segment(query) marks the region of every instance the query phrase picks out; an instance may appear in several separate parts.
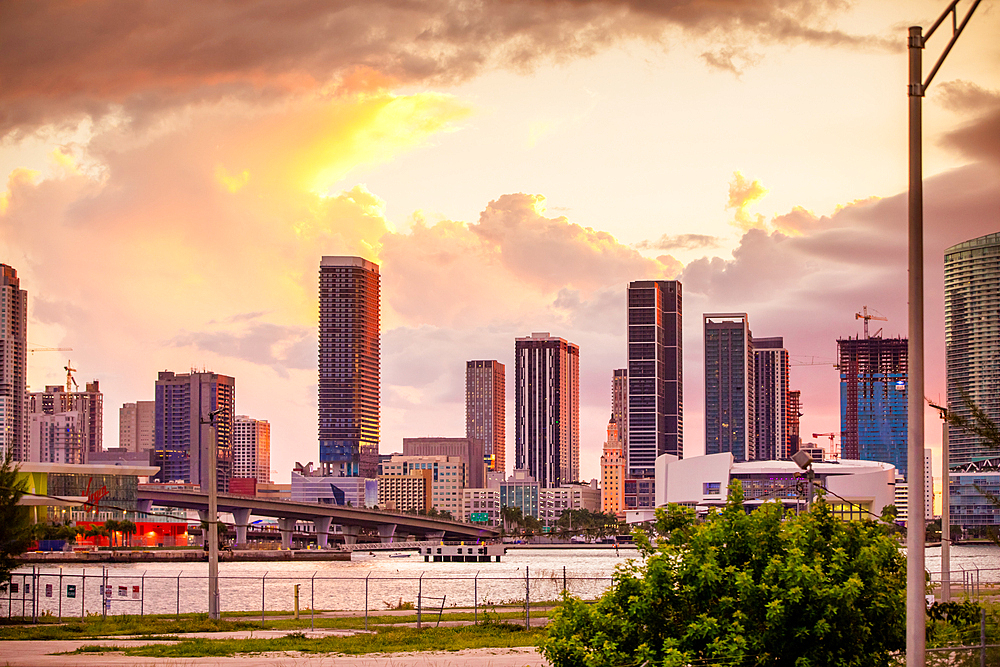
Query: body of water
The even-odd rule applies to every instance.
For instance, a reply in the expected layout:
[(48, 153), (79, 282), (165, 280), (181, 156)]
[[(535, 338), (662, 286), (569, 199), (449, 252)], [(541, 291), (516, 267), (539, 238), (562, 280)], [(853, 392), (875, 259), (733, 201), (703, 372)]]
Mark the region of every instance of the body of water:
[[(408, 603), (416, 605), (420, 595), (425, 611), (442, 606), (482, 607), (511, 603), (522, 604), (527, 596), (532, 604), (557, 599), (564, 586), (573, 594), (583, 598), (595, 598), (608, 587), (615, 568), (638, 555), (634, 549), (609, 550), (575, 549), (510, 549), (500, 563), (427, 563), (414, 552), (356, 552), (350, 561), (258, 563), (220, 563), (220, 588), (223, 611), (283, 611), (293, 609), (295, 584), (299, 585), (300, 609), (348, 610), (378, 612)], [(108, 564), (103, 568), (39, 568), (36, 583), (38, 592), (31, 591), (31, 569), (19, 568), (12, 581), (18, 589), (0, 598), (0, 614), (20, 616), (22, 608), (30, 616), (32, 599), (37, 595), (39, 611), (68, 616), (102, 612), (102, 586), (111, 587), (108, 614), (158, 613), (204, 613), (207, 609), (207, 563), (152, 563), (148, 564)], [(951, 550), (952, 581), (959, 586), (964, 582), (1000, 583), (1000, 548), (993, 545), (954, 545)], [(936, 581), (941, 568), (940, 547), (926, 549), (926, 566)]]
[[(500, 563), (427, 563), (415, 552), (355, 552), (351, 561), (256, 563), (220, 563), (220, 592), (223, 611), (292, 610), (294, 602), (294, 585), (299, 584), (300, 607), (334, 610), (381, 611), (409, 603), (416, 605), (419, 595), (426, 609), (444, 606), (480, 607), (521, 602), (527, 597), (533, 603), (557, 599), (564, 586), (573, 594), (585, 598), (596, 598), (610, 583), (615, 567), (638, 555), (636, 549), (621, 549), (618, 555), (611, 549), (510, 549)], [(101, 568), (38, 568), (38, 610), (59, 615), (70, 616), (102, 612), (102, 586), (111, 586), (109, 613), (204, 613), (207, 608), (207, 563), (150, 563), (142, 564), (108, 564)], [(18, 588), (0, 599), (0, 612), (19, 616), (24, 605), (31, 614), (31, 569), (19, 568), (12, 581)]]

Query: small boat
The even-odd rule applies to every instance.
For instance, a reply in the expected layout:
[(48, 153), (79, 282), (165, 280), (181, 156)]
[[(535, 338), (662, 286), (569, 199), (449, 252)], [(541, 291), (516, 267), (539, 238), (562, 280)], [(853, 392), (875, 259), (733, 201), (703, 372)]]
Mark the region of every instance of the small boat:
[(412, 554), (408, 553), (393, 553), (388, 556), (391, 558), (408, 558), (412, 556)]

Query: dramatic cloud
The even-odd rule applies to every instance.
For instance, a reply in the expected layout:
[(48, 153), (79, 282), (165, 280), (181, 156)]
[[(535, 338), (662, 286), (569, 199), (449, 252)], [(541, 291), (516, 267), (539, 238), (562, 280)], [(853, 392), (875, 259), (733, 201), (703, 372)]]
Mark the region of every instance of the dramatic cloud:
[(764, 197), (768, 191), (759, 180), (751, 181), (738, 171), (734, 173), (734, 178), (729, 187), (729, 194), (727, 208), (734, 209), (735, 213), (735, 222), (738, 227), (744, 230), (755, 228), (763, 228), (765, 223), (763, 215), (752, 216), (748, 211), (749, 207)]
[[(397, 2), (390, 0), (272, 0), (250, 4), (235, 2), (164, 4), (153, 1), (96, 0), (91, 2), (7, 3), (0, 27), (0, 133), (120, 111), (139, 122), (150, 122), (157, 111), (231, 99), (268, 103), (290, 96), (336, 94), (343, 91), (370, 91), (401, 84), (444, 84), (465, 80), (489, 68), (528, 69), (543, 59), (561, 60), (588, 56), (624, 38), (665, 39), (667, 30), (675, 27), (714, 41), (812, 42), (828, 45), (883, 45), (880, 39), (851, 35), (825, 26), (830, 15), (842, 8), (836, 0), (814, 3), (799, 0), (662, 2), (565, 1), (463, 2), (456, 0)], [(705, 58), (715, 67), (733, 68), (754, 58), (729, 45)]]
[(722, 240), (715, 236), (700, 234), (689, 234), (671, 235), (665, 234), (655, 241), (642, 241), (633, 246), (640, 250), (661, 250), (665, 251), (678, 250), (691, 250), (701, 248), (709, 248), (718, 247)]
[(945, 105), (955, 111), (971, 113), (976, 117), (958, 129), (947, 133), (942, 140), (945, 145), (955, 149), (969, 158), (991, 162), (1000, 166), (1000, 92), (988, 90), (968, 82), (957, 81), (942, 84)]

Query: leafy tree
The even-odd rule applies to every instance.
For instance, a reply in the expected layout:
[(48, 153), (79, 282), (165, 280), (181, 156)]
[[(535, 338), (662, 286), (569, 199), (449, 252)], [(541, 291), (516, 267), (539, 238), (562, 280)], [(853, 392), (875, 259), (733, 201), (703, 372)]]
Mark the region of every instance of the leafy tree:
[(617, 569), (612, 587), (592, 606), (568, 596), (556, 612), (542, 652), (554, 667), (574, 666), (601, 667), (648, 664), (675, 667), (694, 664), (794, 667), (848, 666), (859, 667), (890, 665), (891, 654), (905, 647), (905, 561), (896, 543), (871, 521), (844, 522), (833, 517), (828, 505), (820, 499), (808, 513), (787, 516), (780, 503), (767, 503), (748, 515), (743, 508), (741, 485), (733, 481), (725, 508), (697, 521), (692, 509), (674, 505), (657, 510), (654, 537), (635, 536), (643, 557)]
[(9, 447), (0, 465), (0, 591), (6, 591), (10, 578), (10, 572), (17, 564), (15, 558), (26, 551), (33, 541), (32, 527), (29, 508), (17, 504), (26, 491), (26, 481), (18, 478), (18, 470), (14, 463), (12, 451)]

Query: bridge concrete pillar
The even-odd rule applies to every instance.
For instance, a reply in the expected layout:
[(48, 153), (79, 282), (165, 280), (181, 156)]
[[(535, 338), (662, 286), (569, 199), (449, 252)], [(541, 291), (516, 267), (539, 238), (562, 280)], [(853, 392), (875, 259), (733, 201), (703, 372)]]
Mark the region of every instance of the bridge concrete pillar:
[(139, 513), (143, 513), (148, 514), (151, 512), (152, 504), (152, 500), (148, 499), (142, 499), (137, 501), (137, 509)]
[(332, 521), (332, 517), (316, 517), (313, 521), (317, 539), (317, 548), (324, 549), (328, 548), (329, 533)]
[(232, 510), (236, 526), (236, 547), (245, 547), (247, 544), (247, 534), (249, 521), (251, 514), (251, 509), (247, 508), (236, 508)]
[(397, 526), (396, 524), (382, 524), (378, 526), (378, 532), (382, 543), (391, 543)]
[(292, 548), (292, 537), (295, 526), (296, 520), (292, 518), (279, 518), (278, 521), (279, 530), (281, 534), (282, 549), (289, 550)]
[(342, 525), (342, 532), (344, 539), (346, 545), (353, 545), (357, 543), (357, 539), (360, 532), (360, 526)]
[(425, 533), (425, 540), (432, 541), (443, 541), (445, 533), (445, 531), (429, 531)]
[(201, 530), (201, 535), (196, 545), (204, 547), (207, 543), (207, 538), (208, 528), (203, 524), (207, 524), (209, 515), (207, 509), (205, 510), (198, 510), (199, 519), (202, 523)]

